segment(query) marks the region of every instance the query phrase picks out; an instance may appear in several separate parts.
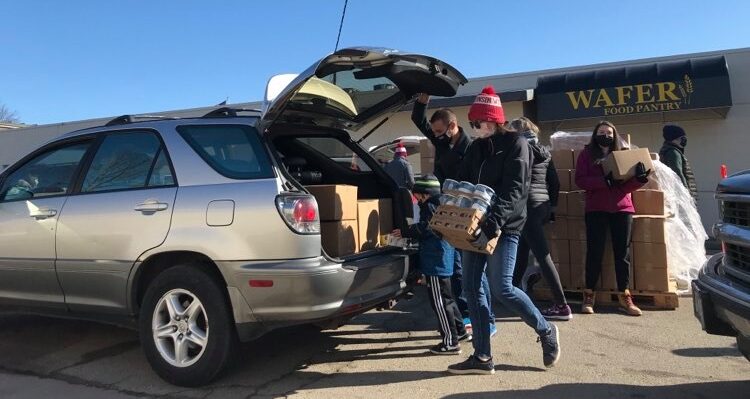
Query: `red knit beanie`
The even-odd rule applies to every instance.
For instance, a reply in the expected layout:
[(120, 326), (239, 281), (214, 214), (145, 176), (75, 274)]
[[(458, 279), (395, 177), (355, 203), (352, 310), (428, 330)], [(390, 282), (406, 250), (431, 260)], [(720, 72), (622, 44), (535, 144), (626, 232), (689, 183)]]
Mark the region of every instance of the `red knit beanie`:
[(474, 103), (470, 107), (468, 116), (470, 121), (487, 121), (502, 124), (506, 121), (503, 108), (499, 97), (492, 86), (486, 86), (482, 91), (475, 99)]
[(395, 154), (393, 155), (398, 156), (405, 157), (408, 155), (407, 152), (406, 148), (404, 147), (402, 143), (399, 143), (396, 148), (395, 150)]

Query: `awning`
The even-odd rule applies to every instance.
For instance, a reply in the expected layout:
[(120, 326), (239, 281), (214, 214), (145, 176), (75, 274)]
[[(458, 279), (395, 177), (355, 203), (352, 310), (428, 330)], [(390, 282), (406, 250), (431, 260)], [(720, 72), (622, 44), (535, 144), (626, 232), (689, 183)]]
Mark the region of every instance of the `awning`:
[(714, 109), (723, 117), (732, 104), (727, 64), (723, 56), (674, 61), (538, 77), (535, 95), (537, 106), (537, 117), (539, 121), (557, 121), (586, 118), (606, 118), (616, 116), (661, 112), (670, 112), (703, 109)]

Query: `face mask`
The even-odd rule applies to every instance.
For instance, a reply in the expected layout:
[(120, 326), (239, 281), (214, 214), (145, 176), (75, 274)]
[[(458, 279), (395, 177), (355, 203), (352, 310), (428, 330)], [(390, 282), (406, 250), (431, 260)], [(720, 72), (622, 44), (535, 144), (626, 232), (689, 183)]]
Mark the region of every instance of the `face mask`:
[(436, 137), (436, 139), (440, 142), (446, 142), (450, 139), (447, 134), (447, 133), (445, 133), (440, 136)]
[(596, 135), (595, 140), (598, 145), (602, 147), (610, 147), (614, 142), (614, 138), (609, 136), (603, 135)]
[(687, 142), (687, 138), (686, 136), (682, 136), (680, 140), (680, 144), (683, 148), (686, 147)]

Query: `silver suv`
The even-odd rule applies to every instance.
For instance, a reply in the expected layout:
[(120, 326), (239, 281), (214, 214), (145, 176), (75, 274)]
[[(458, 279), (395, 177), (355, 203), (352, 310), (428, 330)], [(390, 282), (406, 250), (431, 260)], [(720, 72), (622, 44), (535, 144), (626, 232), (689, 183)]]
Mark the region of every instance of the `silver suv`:
[[(229, 360), (238, 341), (248, 341), (278, 327), (306, 323), (334, 326), (401, 295), (407, 288), (411, 252), (385, 246), (342, 258), (331, 257), (322, 249), (317, 202), (303, 187), (310, 184), (347, 184), (357, 186), (359, 199), (392, 198), (394, 226), (402, 226), (412, 209), (408, 191), (400, 190), (375, 161), (349, 134), (405, 104), (420, 92), (451, 97), (466, 79), (452, 67), (434, 58), (374, 48), (351, 48), (327, 56), (294, 79), (288, 76), (270, 80), (265, 110), (247, 115), (232, 109), (219, 109), (201, 118), (136, 121), (133, 117), (116, 118), (105, 126), (72, 132), (41, 147), (0, 173), (0, 311), (24, 311), (109, 322), (138, 328), (145, 355), (155, 371), (169, 383), (187, 386), (203, 385), (217, 376)], [(359, 158), (359, 168), (352, 169), (333, 158)]]

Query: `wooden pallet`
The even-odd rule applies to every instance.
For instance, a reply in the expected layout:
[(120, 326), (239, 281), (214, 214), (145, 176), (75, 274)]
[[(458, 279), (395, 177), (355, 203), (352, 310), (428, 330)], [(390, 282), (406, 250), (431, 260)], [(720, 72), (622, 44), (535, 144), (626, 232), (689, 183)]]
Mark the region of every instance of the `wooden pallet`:
[[(673, 310), (679, 308), (679, 297), (676, 291), (676, 284), (670, 282), (670, 292), (655, 292), (632, 290), (633, 302), (639, 307), (643, 309), (664, 310)], [(596, 291), (596, 296), (595, 301), (596, 305), (611, 306), (619, 306), (618, 296), (619, 292), (615, 291)], [(533, 293), (533, 297), (538, 300), (552, 301), (553, 297), (551, 289), (544, 287), (535, 287)], [(583, 298), (583, 290), (564, 290), (565, 297), (572, 302), (582, 303)]]

